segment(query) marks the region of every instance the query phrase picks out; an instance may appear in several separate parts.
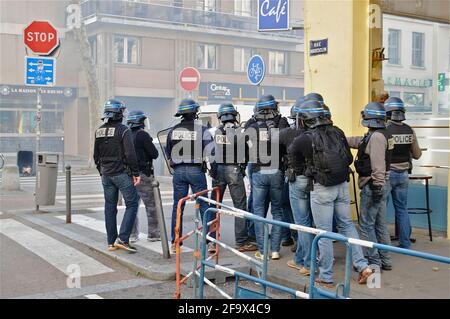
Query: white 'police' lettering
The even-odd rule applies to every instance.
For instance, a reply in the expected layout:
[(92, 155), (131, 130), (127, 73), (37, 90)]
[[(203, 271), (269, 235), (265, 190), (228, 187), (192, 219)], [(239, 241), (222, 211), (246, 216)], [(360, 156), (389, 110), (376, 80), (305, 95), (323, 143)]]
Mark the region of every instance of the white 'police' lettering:
[(390, 150), (394, 149), (395, 144), (394, 139), (395, 138), (389, 138), (387, 141), (388, 146), (388, 150)]
[(217, 134), (215, 137), (215, 140), (216, 144), (231, 144), (229, 140), (226, 135), (221, 135)]
[(268, 131), (260, 131), (259, 134), (259, 140), (262, 141), (266, 142), (270, 140), (270, 136)]
[(106, 128), (99, 128), (96, 132), (95, 136), (97, 137), (95, 138), (102, 138), (106, 136)]
[(396, 144), (412, 144), (413, 140), (413, 134), (400, 134), (398, 135), (393, 135), (395, 145)]
[(197, 132), (193, 131), (178, 131), (174, 130), (172, 134), (172, 139), (175, 140), (189, 140), (193, 141), (197, 140)]
[(113, 137), (115, 133), (115, 128), (111, 127), (109, 129), (108, 127), (107, 136), (109, 137)]

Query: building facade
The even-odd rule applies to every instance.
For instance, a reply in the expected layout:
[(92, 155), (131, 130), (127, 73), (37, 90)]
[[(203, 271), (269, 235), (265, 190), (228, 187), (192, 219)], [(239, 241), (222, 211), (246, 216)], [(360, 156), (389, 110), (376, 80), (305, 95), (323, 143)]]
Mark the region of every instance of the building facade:
[[(260, 54), (266, 62), (266, 77), (261, 87), (261, 93), (271, 93), (283, 104), (289, 104), (303, 94), (303, 31), (291, 31), (275, 33), (257, 33), (256, 0), (225, 0), (107, 1), (87, 0), (81, 2), (82, 20), (85, 24), (98, 79), (101, 100), (114, 97), (124, 101), (130, 110), (139, 109), (149, 114), (151, 134), (170, 126), (178, 102), (190, 94), (204, 104), (215, 104), (225, 99), (241, 104), (253, 105), (257, 97), (256, 88), (249, 85), (245, 71), (247, 62), (251, 55)], [(36, 99), (36, 89), (23, 86), (24, 60), (25, 52), (22, 33), (24, 27), (32, 21), (42, 19), (49, 20), (57, 27), (61, 41), (61, 48), (57, 55), (57, 73), (56, 86), (51, 93), (42, 93), (43, 102), (41, 150), (64, 151), (67, 155), (87, 156), (89, 147), (88, 96), (77, 43), (66, 28), (66, 8), (71, 1), (9, 1), (1, 3), (1, 67), (0, 147), (4, 153), (35, 149)], [(180, 71), (189, 65), (200, 69), (201, 81), (199, 89), (193, 92), (186, 92), (181, 89), (178, 77)], [(301, 1), (291, 1), (291, 23), (300, 25), (303, 11)]]

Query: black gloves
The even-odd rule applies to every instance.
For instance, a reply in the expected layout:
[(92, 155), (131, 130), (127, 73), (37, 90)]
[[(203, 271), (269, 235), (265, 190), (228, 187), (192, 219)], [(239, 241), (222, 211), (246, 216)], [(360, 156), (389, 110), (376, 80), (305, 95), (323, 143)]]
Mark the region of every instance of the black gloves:
[(384, 192), (382, 186), (379, 186), (371, 184), (370, 187), (372, 194), (372, 199), (374, 203), (379, 203), (383, 197)]

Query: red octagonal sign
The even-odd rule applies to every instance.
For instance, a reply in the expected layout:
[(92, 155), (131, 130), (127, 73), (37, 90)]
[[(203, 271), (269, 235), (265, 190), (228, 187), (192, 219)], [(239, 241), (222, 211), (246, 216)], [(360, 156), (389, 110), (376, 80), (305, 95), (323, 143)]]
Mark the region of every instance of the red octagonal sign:
[(180, 83), (182, 88), (187, 91), (191, 91), (195, 90), (198, 86), (200, 82), (200, 75), (199, 71), (195, 68), (191, 67), (185, 67), (180, 73)]
[(34, 21), (24, 29), (24, 42), (27, 47), (32, 51), (37, 54), (44, 55), (48, 55), (58, 46), (58, 42), (57, 31), (50, 22), (46, 21)]

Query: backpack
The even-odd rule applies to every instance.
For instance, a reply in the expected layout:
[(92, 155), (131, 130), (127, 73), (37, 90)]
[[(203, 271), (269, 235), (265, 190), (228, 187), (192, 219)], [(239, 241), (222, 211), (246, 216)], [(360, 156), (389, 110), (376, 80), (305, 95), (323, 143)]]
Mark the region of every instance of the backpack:
[(350, 166), (354, 160), (352, 155), (344, 133), (339, 128), (329, 125), (325, 126), (319, 127), (306, 131), (305, 134), (309, 135), (312, 141), (312, 145), (313, 153), (312, 158), (307, 159), (307, 168), (304, 174), (324, 186), (330, 186), (337, 185), (349, 180)]

